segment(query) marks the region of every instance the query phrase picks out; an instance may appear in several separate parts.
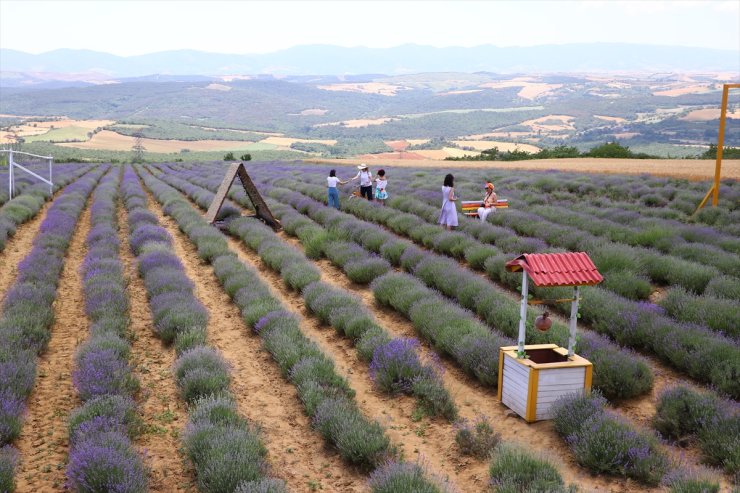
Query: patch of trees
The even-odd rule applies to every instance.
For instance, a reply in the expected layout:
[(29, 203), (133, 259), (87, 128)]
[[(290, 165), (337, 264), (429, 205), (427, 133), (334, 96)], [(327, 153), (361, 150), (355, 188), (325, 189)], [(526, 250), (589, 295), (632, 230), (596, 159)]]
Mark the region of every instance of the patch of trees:
[[(740, 148), (736, 147), (723, 147), (723, 159), (740, 159)], [(709, 149), (699, 156), (703, 159), (717, 159), (717, 154), (718, 146), (714, 144), (710, 144)]]
[(497, 147), (483, 151), (477, 156), (449, 157), (445, 160), (456, 161), (511, 161), (543, 159), (580, 158), (585, 157), (608, 158), (651, 159), (660, 159), (660, 157), (643, 153), (634, 153), (627, 147), (615, 142), (610, 142), (592, 148), (584, 152), (579, 151), (577, 147), (563, 146), (542, 149), (536, 153), (530, 153), (516, 149), (512, 151), (500, 152)]

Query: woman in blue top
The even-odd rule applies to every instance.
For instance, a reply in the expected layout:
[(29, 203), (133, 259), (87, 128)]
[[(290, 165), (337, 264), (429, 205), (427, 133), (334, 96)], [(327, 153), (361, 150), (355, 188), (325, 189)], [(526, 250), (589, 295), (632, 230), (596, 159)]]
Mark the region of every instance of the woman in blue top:
[(458, 226), (457, 210), (455, 204), (457, 199), (454, 195), (454, 178), (452, 174), (447, 174), (445, 177), (442, 189), (443, 201), (438, 223), (451, 230)]

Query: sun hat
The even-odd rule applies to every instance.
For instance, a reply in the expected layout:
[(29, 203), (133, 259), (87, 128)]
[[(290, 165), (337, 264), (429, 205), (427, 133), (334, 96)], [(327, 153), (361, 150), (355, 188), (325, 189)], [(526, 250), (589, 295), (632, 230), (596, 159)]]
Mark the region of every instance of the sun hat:
[(363, 163), (357, 166), (357, 168), (361, 170), (363, 169), (367, 169), (368, 168), (367, 164)]
[(485, 188), (488, 189), (494, 189), (494, 185), (492, 183), (488, 182), (485, 184)]

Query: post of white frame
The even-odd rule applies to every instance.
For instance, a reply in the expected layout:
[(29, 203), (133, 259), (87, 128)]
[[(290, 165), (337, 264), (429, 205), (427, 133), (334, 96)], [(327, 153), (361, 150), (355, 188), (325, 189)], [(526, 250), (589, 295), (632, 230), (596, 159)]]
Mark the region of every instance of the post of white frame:
[(574, 297), (571, 306), (570, 322), (569, 329), (570, 329), (568, 347), (568, 357), (574, 356), (574, 352), (576, 341), (576, 335), (579, 299), (579, 286), (575, 286), (574, 291)]
[(522, 295), (520, 309), (520, 317), (518, 339), (518, 350), (520, 359), (524, 353), (525, 340), (526, 326), (525, 328), (526, 323), (528, 300), (528, 274), (523, 269), (522, 273), (523, 277), (522, 284)]
[(8, 158), (8, 183), (9, 187), (8, 200), (12, 199), (14, 186), (13, 181), (13, 168), (12, 164), (13, 160), (13, 152), (14, 151), (10, 150)]
[[(26, 173), (49, 185), (50, 189), (50, 194), (53, 194), (53, 156), (41, 156), (24, 152), (14, 151), (11, 149), (0, 149), (0, 153), (8, 153), (8, 174), (9, 200), (13, 198), (15, 191), (15, 167)], [(14, 154), (20, 154), (36, 158), (45, 159), (49, 161), (49, 178), (47, 179), (34, 172), (22, 165), (15, 162), (14, 159)]]

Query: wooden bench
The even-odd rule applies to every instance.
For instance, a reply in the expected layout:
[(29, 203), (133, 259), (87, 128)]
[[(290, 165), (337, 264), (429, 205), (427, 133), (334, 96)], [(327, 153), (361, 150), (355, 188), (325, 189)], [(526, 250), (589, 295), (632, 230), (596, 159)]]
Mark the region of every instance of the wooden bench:
[[(477, 200), (475, 201), (461, 201), (462, 209), (463, 214), (469, 217), (477, 218), (478, 214), (477, 209), (483, 206), (483, 200)], [(508, 199), (498, 199), (494, 206), (497, 209), (508, 208)]]

